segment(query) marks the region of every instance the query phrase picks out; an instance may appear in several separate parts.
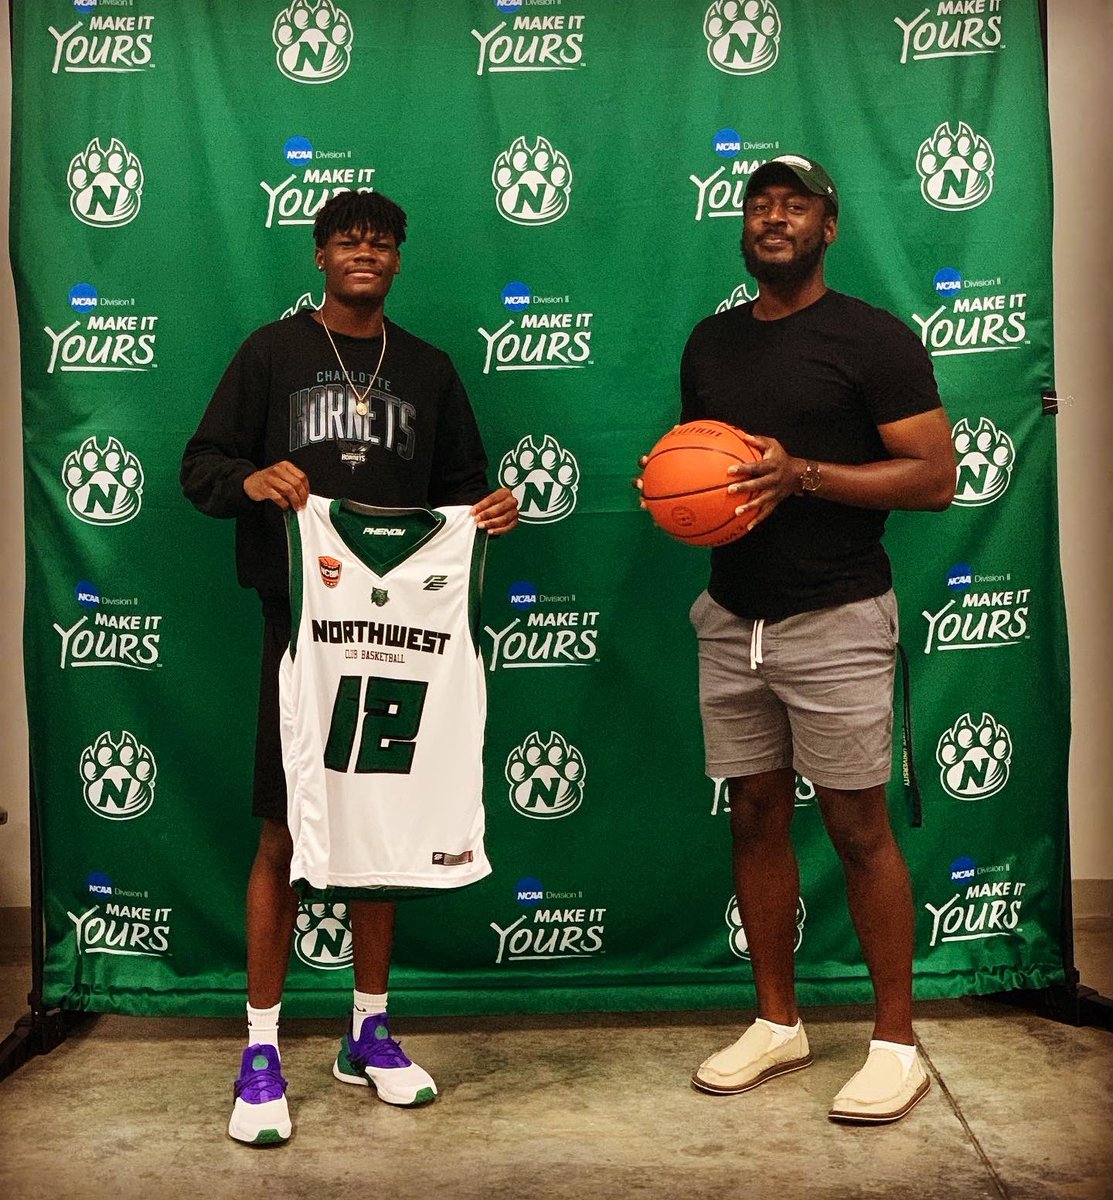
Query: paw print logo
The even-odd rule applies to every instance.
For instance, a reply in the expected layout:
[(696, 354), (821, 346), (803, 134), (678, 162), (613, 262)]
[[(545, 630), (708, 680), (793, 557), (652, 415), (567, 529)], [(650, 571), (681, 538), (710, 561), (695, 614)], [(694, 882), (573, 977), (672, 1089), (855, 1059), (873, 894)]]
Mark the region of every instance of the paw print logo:
[(707, 53), (711, 64), (724, 73), (743, 76), (758, 74), (772, 67), (778, 58), (781, 27), (779, 13), (771, 0), (715, 0), (706, 11), (703, 30), (708, 43)]
[(756, 294), (751, 294), (747, 285), (743, 283), (736, 287), (732, 293), (718, 305), (715, 311), (718, 314), (753, 301), (757, 298)]
[(540, 445), (528, 434), (520, 440), (516, 447), (502, 458), (498, 471), (499, 482), (514, 493), (519, 503), (519, 519), (526, 523), (553, 523), (567, 517), (575, 507), (580, 474), (576, 459), (550, 435), (545, 435)]
[(966, 507), (986, 506), (997, 500), (1008, 488), (1016, 458), (1016, 450), (1011, 438), (986, 417), (982, 417), (973, 428), (967, 418), (960, 419), (953, 428), (952, 438), (957, 464), (957, 478), (954, 504)]
[(925, 200), (934, 207), (949, 211), (960, 211), (972, 209), (984, 203), (990, 196), (993, 184), (994, 155), (989, 143), (965, 122), (960, 122), (956, 131), (947, 123), (940, 124), (932, 136), (921, 144), (917, 153), (916, 166), (921, 178), (921, 191)]
[(314, 903), (302, 902), (296, 917), (294, 947), (297, 958), (308, 966), (316, 969), (328, 971), (342, 970), (353, 963), (352, 939), (347, 908), (345, 904)]
[(960, 800), (974, 801), (986, 798), (999, 792), (1008, 782), (1013, 747), (1010, 732), (989, 713), (984, 713), (976, 725), (970, 713), (965, 713), (938, 740), (935, 757), (941, 769), (940, 780), (947, 793)]
[(107, 730), (81, 752), (79, 767), (85, 801), (89, 808), (100, 817), (117, 821), (130, 820), (145, 814), (153, 806), (156, 777), (156, 765), (150, 750), (125, 729), (115, 741)]
[(330, 0), (295, 0), (277, 15), (272, 30), (272, 39), (277, 50), (276, 61), (281, 74), (294, 81), (309, 84), (322, 84), (331, 82), (343, 75), (350, 67), (353, 32), (350, 17)]
[[(748, 961), (750, 957), (748, 941), (741, 919), (736, 898), (732, 896), (728, 904), (724, 917), (729, 930), (728, 943), (731, 950), (735, 955)], [(799, 950), (803, 940), (804, 925), (806, 920), (806, 908), (802, 897), (799, 897), (795, 915), (797, 931), (794, 950)]]
[(68, 456), (63, 465), (62, 478), (67, 490), (67, 504), (71, 513), (80, 520), (88, 524), (109, 526), (123, 524), (133, 519), (140, 511), (144, 477), (140, 461), (114, 437), (110, 437), (103, 449), (95, 437), (89, 437), (79, 448)]
[(95, 137), (83, 151), (71, 159), (67, 174), (71, 211), (78, 220), (93, 227), (108, 228), (125, 225), (137, 217), (140, 207), (144, 176), (140, 161), (118, 138), (112, 138), (106, 148)]
[(505, 765), (505, 777), (509, 784), (510, 803), (522, 815), (537, 819), (554, 819), (567, 816), (579, 808), (583, 799), (583, 786), (586, 775), (584, 760), (579, 750), (554, 730), (546, 741), (542, 741), (539, 732), (531, 733), (524, 742), (510, 752)]
[(554, 222), (564, 215), (569, 206), (569, 196), (572, 184), (572, 171), (568, 159), (545, 138), (539, 136), (532, 147), (520, 136), (495, 161), (492, 172), (492, 182), (497, 192), (496, 203), (499, 213), (507, 220), (520, 225), (540, 225)]
[(315, 310), (322, 307), (324, 303), (324, 292), (319, 301), (315, 300), (310, 292), (305, 292), (293, 304), (283, 312), (280, 319), (286, 319), (305, 309)]

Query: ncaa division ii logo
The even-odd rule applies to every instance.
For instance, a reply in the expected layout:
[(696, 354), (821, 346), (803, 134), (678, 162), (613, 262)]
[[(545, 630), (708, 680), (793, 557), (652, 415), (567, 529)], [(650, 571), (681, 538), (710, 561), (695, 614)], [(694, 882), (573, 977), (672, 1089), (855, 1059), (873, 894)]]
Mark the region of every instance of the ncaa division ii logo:
[(71, 211), (78, 220), (93, 227), (110, 228), (127, 224), (139, 214), (144, 177), (141, 163), (118, 138), (112, 138), (106, 147), (95, 137), (84, 150), (71, 159), (67, 174)]
[(572, 171), (568, 158), (545, 138), (539, 136), (531, 148), (523, 137), (518, 138), (496, 158), (492, 171), (492, 183), (496, 190), (496, 205), (500, 214), (510, 222), (522, 225), (540, 225), (555, 222), (567, 212), (572, 182)]
[(79, 766), (85, 803), (95, 814), (106, 819), (120, 821), (133, 819), (146, 813), (153, 804), (157, 771), (153, 756), (148, 748), (140, 743), (130, 732), (123, 730), (118, 740), (113, 740), (111, 732), (106, 731), (82, 751)]
[(501, 485), (512, 491), (519, 502), (519, 519), (526, 523), (553, 523), (569, 516), (575, 506), (580, 474), (576, 459), (550, 435), (545, 435), (540, 445), (527, 434), (500, 462), (498, 476)]
[(542, 741), (539, 732), (531, 733), (524, 742), (512, 749), (507, 759), (504, 772), (509, 785), (509, 801), (521, 815), (537, 819), (554, 819), (566, 816), (577, 810), (582, 802), (586, 769), (581, 751), (554, 730), (546, 741)]
[(771, 0), (715, 0), (707, 10), (704, 21), (704, 34), (708, 42), (707, 55), (713, 66), (726, 73), (743, 76), (761, 73), (774, 65), (778, 57), (781, 26), (779, 14)]
[(289, 6), (278, 13), (272, 29), (272, 39), (276, 47), (276, 63), (282, 74), (293, 81), (308, 84), (329, 83), (342, 76), (350, 67), (353, 33), (350, 18), (330, 0), (294, 0)]
[(103, 449), (95, 437), (89, 437), (83, 442), (79, 449), (67, 456), (63, 466), (62, 479), (67, 491), (67, 506), (73, 515), (87, 524), (108, 526), (123, 524), (133, 519), (140, 511), (144, 477), (140, 461), (114, 437), (110, 437)]
[(945, 211), (962, 211), (972, 209), (984, 203), (992, 193), (995, 158), (989, 143), (965, 122), (960, 122), (956, 131), (946, 123), (939, 125), (933, 134), (921, 144), (917, 153), (916, 167), (921, 179), (921, 191), (924, 199), (932, 206)]

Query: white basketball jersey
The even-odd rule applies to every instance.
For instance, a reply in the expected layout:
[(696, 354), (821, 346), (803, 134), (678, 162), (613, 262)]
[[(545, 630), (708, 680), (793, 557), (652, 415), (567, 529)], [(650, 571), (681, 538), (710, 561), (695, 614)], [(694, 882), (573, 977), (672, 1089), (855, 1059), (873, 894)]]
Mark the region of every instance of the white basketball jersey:
[(279, 673), (283, 757), (288, 789), (288, 820), (293, 842), (291, 881), (303, 896), (324, 892), (338, 899), (377, 899), (398, 891), (453, 888), (474, 882), (491, 872), (483, 845), (482, 752), (486, 710), (485, 681), (478, 646), (478, 604), (486, 537), (463, 505), (436, 510), (378, 508), (311, 495), (303, 511), (286, 513), (290, 556), (292, 637)]

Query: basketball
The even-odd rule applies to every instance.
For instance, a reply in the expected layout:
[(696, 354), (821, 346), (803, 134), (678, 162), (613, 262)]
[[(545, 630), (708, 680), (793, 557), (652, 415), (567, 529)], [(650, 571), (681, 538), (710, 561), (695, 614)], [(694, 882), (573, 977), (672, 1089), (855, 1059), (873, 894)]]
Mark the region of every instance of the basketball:
[(728, 468), (737, 463), (760, 461), (761, 453), (744, 441), (740, 430), (724, 422), (706, 420), (686, 423), (671, 430), (660, 439), (649, 454), (642, 478), (642, 498), (655, 523), (672, 537), (691, 545), (718, 546), (734, 541), (744, 534), (754, 514), (736, 515), (735, 510), (745, 498), (727, 491), (727, 486), (738, 479), (727, 474)]

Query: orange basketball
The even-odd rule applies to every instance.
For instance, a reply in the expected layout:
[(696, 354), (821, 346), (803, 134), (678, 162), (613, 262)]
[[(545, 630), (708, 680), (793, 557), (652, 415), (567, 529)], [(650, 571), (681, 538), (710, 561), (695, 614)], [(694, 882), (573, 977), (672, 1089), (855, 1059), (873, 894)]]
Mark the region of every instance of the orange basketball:
[(740, 430), (724, 422), (707, 420), (686, 423), (673, 429), (661, 438), (649, 454), (643, 474), (642, 497), (655, 523), (673, 537), (692, 545), (719, 546), (740, 538), (753, 518), (752, 514), (736, 515), (734, 510), (744, 502), (744, 496), (728, 493), (727, 487), (738, 479), (727, 474), (728, 468), (737, 463), (760, 461), (760, 453), (744, 441)]

